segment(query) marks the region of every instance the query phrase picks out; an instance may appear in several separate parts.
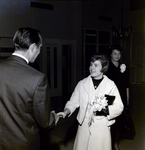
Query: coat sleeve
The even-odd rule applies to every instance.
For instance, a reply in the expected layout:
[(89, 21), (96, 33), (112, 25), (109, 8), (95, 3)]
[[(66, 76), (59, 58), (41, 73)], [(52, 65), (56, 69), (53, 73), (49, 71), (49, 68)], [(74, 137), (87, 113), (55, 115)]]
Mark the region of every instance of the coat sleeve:
[(114, 86), (110, 94), (110, 95), (114, 95), (115, 96), (115, 100), (114, 100), (113, 104), (108, 106), (109, 110), (109, 115), (107, 116), (109, 120), (113, 119), (120, 115), (122, 112), (124, 107), (122, 102), (121, 97), (117, 88), (115, 84)]
[(48, 82), (45, 75), (40, 79), (35, 91), (33, 99), (33, 109), (34, 117), (36, 121), (40, 127), (45, 128), (49, 127), (53, 122), (54, 121), (54, 117), (50, 113), (50, 100), (48, 86)]
[(70, 111), (71, 112), (70, 115), (80, 106), (80, 90), (81, 82), (79, 82), (75, 88), (72, 94), (70, 99), (66, 104), (64, 109), (68, 108)]

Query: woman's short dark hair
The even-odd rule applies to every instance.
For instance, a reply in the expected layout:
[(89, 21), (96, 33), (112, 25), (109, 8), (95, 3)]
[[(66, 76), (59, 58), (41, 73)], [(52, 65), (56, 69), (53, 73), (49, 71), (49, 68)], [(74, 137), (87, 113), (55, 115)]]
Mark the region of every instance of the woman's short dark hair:
[(40, 31), (38, 30), (27, 27), (25, 28), (19, 28), (16, 32), (13, 38), (13, 43), (16, 50), (18, 49), (27, 50), (31, 44), (35, 43), (37, 46), (42, 42), (42, 37), (41, 39)]
[(109, 47), (109, 55), (111, 55), (113, 50), (118, 50), (122, 55), (122, 47), (119, 45), (113, 45)]
[(109, 62), (106, 56), (104, 55), (93, 55), (90, 60), (90, 63), (94, 63), (96, 60), (100, 60), (102, 67), (101, 73), (102, 72), (104, 75), (107, 71), (109, 66)]

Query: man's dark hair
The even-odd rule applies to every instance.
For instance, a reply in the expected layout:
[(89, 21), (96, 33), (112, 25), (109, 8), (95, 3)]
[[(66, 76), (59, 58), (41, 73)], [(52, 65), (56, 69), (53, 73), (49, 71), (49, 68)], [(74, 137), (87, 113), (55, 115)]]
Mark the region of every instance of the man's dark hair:
[(13, 43), (16, 50), (20, 49), (25, 50), (27, 50), (28, 49), (30, 45), (34, 43), (38, 46), (42, 41), (40, 34), (40, 31), (38, 30), (27, 27), (25, 28), (19, 28), (16, 32), (13, 38)]

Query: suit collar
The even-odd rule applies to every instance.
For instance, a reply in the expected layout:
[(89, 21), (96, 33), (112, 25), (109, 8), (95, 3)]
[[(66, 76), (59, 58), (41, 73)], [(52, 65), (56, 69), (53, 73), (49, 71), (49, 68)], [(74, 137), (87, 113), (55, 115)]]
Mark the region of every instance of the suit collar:
[(21, 57), (14, 55), (10, 55), (12, 56), (8, 57), (9, 60), (13, 60), (19, 62), (23, 64), (27, 64), (27, 61)]
[(27, 58), (20, 54), (13, 52), (15, 53), (11, 54), (22, 58), (27, 62), (28, 65), (29, 62)]

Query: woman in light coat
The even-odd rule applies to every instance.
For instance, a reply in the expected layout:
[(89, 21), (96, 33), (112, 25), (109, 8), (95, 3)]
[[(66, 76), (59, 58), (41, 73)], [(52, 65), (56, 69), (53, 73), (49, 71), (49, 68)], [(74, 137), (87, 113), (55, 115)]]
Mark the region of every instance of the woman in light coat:
[(90, 71), (90, 75), (78, 83), (70, 99), (66, 104), (63, 112), (58, 113), (59, 116), (64, 118), (69, 115), (70, 116), (79, 106), (79, 111), (77, 117), (78, 122), (79, 124), (77, 134), (75, 139), (74, 146), (73, 150), (111, 150), (111, 143), (110, 126), (115, 122), (115, 118), (121, 114), (123, 110), (123, 104), (120, 95), (116, 86), (113, 81), (108, 78), (108, 77), (104, 75), (108, 68), (108, 61), (104, 55), (95, 55), (91, 57), (89, 71)]

